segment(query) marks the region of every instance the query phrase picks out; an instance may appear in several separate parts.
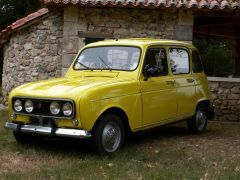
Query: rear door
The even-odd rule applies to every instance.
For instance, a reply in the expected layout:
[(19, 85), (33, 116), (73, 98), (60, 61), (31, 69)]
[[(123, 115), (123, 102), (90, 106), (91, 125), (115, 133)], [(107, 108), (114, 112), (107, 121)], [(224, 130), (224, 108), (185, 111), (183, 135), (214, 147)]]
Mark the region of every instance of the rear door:
[(203, 68), (200, 56), (197, 50), (193, 49), (191, 53), (192, 55), (192, 66), (193, 76), (195, 80), (196, 92), (196, 103), (201, 100), (205, 98), (205, 97), (209, 97), (208, 82), (205, 74)]
[(192, 75), (190, 69), (190, 57), (188, 49), (184, 47), (169, 47), (169, 51), (168, 49), (170, 60), (171, 68), (174, 80), (175, 80), (175, 84), (177, 95), (177, 101), (178, 105), (177, 116), (188, 116), (193, 114), (195, 110), (195, 80)]

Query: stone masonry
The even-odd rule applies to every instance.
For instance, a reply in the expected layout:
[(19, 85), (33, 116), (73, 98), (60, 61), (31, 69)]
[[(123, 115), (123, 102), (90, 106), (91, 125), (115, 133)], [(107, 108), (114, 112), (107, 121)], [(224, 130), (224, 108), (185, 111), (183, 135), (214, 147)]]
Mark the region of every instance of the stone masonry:
[(111, 38), (138, 38), (145, 37), (143, 38), (174, 39), (188, 41), (192, 42), (192, 32), (193, 20), (192, 11), (172, 11), (170, 10), (166, 11), (162, 10), (140, 9), (112, 8), (86, 8), (70, 7), (72, 6), (64, 8), (64, 17), (63, 40), (63, 59), (62, 66), (63, 64), (62, 75), (64, 75), (74, 59), (79, 49), (84, 46), (84, 39), (87, 37), (96, 37), (108, 39)]
[(210, 81), (210, 83), (209, 83), (212, 94), (213, 101), (215, 105), (215, 110), (216, 116), (215, 120), (224, 121), (240, 121), (240, 82), (234, 82)]
[[(85, 44), (85, 38), (103, 38), (107, 39), (114, 38), (138, 38), (145, 37), (149, 38), (176, 39), (191, 42), (192, 38), (193, 17), (191, 10), (170, 10), (138, 9), (116, 8), (80, 8), (72, 6), (64, 7), (64, 11), (59, 11), (27, 27), (20, 29), (12, 35), (9, 42), (5, 44), (4, 53), (4, 61), (2, 87), (4, 104), (7, 104), (7, 98), (11, 89), (22, 84), (29, 82), (56, 77), (63, 76), (73, 61), (77, 53)], [(240, 82), (210, 81), (210, 86), (216, 108), (216, 120), (240, 121)]]
[(29, 82), (61, 76), (62, 62), (62, 47), (63, 25), (63, 16), (62, 12), (58, 12), (49, 16), (35, 24), (20, 30), (14, 33), (10, 39), (9, 43), (5, 44), (4, 55), (3, 77), (2, 82), (3, 102), (7, 105), (7, 98), (9, 93), (11, 89), (22, 84)]
[(28, 82), (55, 77), (64, 76), (67, 70), (73, 61), (79, 49), (85, 45), (84, 40), (87, 37), (98, 37), (107, 39), (112, 38), (145, 37), (152, 38), (178, 39), (192, 42), (192, 30), (193, 20), (192, 11), (165, 10), (137, 9), (115, 8), (81, 8), (70, 6), (59, 12), (27, 27), (23, 28), (11, 35), (10, 42), (5, 44), (4, 54), (3, 88), (3, 100), (6, 105), (8, 96), (12, 88)]

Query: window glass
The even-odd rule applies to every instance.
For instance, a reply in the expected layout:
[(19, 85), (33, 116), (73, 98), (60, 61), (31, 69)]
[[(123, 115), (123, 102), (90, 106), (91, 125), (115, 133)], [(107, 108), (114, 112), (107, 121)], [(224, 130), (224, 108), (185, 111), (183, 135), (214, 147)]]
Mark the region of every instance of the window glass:
[(171, 48), (169, 49), (170, 57), (170, 62), (173, 75), (174, 74), (185, 74), (189, 73), (189, 59), (188, 52), (186, 50), (177, 48)]
[(74, 65), (74, 69), (76, 70), (95, 69), (101, 69), (99, 70), (105, 69), (126, 70), (135, 70), (137, 67), (139, 62), (141, 50), (139, 48), (135, 47), (112, 46), (103, 46), (105, 47), (100, 47), (88, 48), (82, 51), (81, 53), (77, 59)]
[(203, 71), (202, 63), (201, 62), (200, 57), (197, 51), (193, 51), (192, 54), (192, 58), (193, 72), (195, 73), (199, 73)]
[(153, 76), (166, 75), (168, 74), (168, 69), (167, 58), (165, 49), (161, 48), (152, 48), (148, 50), (146, 56), (144, 66), (150, 66), (147, 68), (152, 68), (156, 69), (155, 74), (153, 74)]

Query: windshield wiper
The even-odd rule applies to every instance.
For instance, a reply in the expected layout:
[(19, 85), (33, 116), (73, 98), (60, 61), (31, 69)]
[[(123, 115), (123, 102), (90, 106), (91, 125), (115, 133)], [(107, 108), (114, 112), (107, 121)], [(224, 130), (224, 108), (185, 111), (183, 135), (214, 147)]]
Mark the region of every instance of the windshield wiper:
[(80, 65), (89, 70), (93, 70), (91, 68), (87, 66), (80, 62), (78, 62)]
[(101, 61), (102, 62), (103, 62), (106, 67), (110, 70), (111, 70), (111, 67), (106, 63), (104, 59), (102, 59), (99, 55), (98, 57)]

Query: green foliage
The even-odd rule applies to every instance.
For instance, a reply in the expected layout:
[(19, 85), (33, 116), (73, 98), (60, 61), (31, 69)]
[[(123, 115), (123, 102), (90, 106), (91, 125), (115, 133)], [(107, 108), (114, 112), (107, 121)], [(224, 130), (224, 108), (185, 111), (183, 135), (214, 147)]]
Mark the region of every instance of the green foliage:
[(194, 40), (193, 44), (199, 49), (202, 59), (205, 72), (208, 76), (226, 77), (233, 74), (234, 70), (234, 57), (230, 46), (228, 42), (219, 41), (213, 40), (208, 41), (206, 40)]
[(41, 4), (39, 0), (0, 0), (0, 30), (4, 29), (7, 26), (18, 19), (30, 13), (35, 11), (41, 7)]

